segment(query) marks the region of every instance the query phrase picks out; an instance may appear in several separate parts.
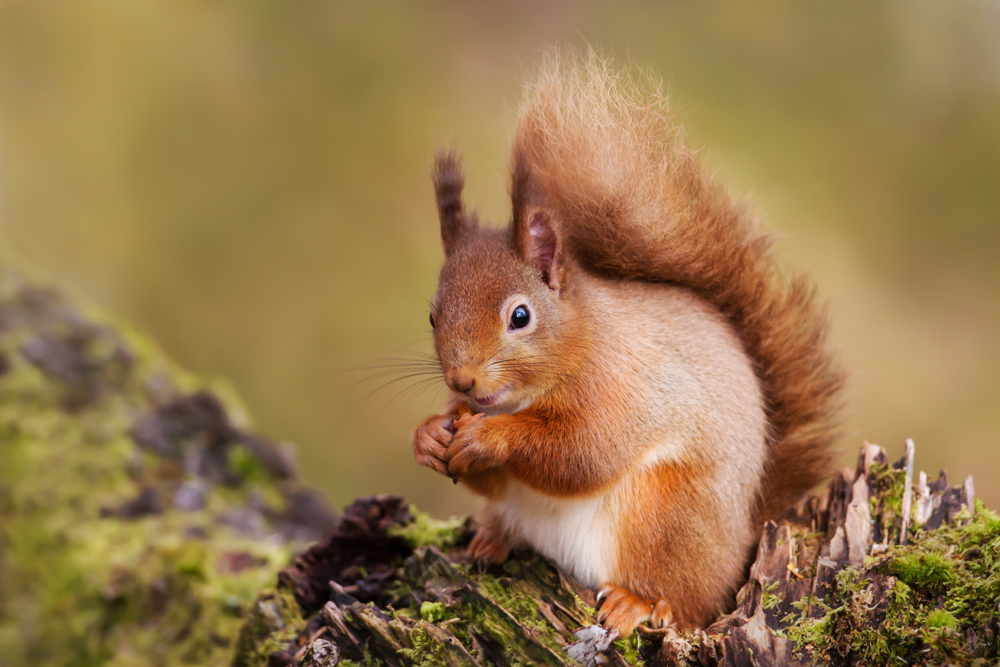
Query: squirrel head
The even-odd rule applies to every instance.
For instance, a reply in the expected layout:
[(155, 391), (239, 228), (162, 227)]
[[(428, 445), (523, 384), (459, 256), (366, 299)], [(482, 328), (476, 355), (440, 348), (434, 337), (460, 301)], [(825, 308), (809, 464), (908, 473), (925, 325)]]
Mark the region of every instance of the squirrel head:
[(563, 358), (571, 333), (566, 325), (573, 320), (567, 278), (570, 271), (552, 210), (544, 206), (531, 186), (531, 178), (515, 157), (514, 177), (511, 190), (513, 215), (508, 230), (481, 228), (474, 213), (466, 213), (461, 196), (464, 180), (455, 152), (437, 154), (433, 174), (445, 256), (437, 292), (432, 300), (430, 317), (435, 345), (446, 383), (453, 392), (468, 399), (470, 409), (488, 414), (509, 413), (524, 408), (553, 387), (564, 370)]

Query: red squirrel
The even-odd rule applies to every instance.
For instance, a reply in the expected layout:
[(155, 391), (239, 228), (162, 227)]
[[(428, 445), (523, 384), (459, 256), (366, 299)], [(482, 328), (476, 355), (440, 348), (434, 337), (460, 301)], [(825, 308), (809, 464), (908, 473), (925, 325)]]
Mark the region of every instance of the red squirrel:
[(463, 176), (455, 152), (437, 153), (433, 174), (445, 259), (430, 315), (435, 347), (451, 399), (442, 414), (429, 417), (412, 433), (417, 462), (459, 481), (486, 500), (479, 528), (467, 552), (471, 560), (500, 563), (514, 546), (530, 546), (598, 592), (598, 621), (626, 636), (647, 619), (652, 626), (704, 627), (732, 601), (765, 520), (778, 516), (824, 478), (831, 466), (843, 372), (829, 350), (826, 318), (807, 279), (778, 269), (769, 237), (746, 207), (713, 179), (684, 141), (656, 84), (618, 72), (594, 53), (583, 57), (550, 55), (527, 90), (516, 128), (511, 160), (511, 222), (506, 229), (483, 228), (462, 202)]

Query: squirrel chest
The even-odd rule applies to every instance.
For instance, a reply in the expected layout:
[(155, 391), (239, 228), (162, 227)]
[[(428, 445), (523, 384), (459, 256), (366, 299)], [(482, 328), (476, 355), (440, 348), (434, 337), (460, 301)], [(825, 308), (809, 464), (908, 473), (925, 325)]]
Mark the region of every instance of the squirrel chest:
[[(586, 376), (583, 391), (606, 392), (590, 403), (585, 426), (600, 441), (593, 454), (627, 460), (619, 474), (600, 487), (575, 495), (551, 493), (510, 478), (487, 495), (486, 514), (516, 540), (555, 560), (588, 587), (613, 579), (629, 562), (621, 553), (621, 544), (640, 527), (646, 516), (664, 509), (654, 504), (662, 495), (657, 469), (712, 470), (711, 477), (700, 479), (684, 473), (668, 476), (673, 483), (705, 485), (720, 507), (718, 522), (737, 534), (744, 532), (761, 468), (765, 424), (760, 392), (750, 363), (728, 322), (686, 289), (665, 285), (623, 284), (592, 277), (577, 277), (591, 294), (585, 307), (601, 316), (595, 326), (601, 329), (592, 344), (594, 361), (578, 371)], [(537, 442), (541, 456), (564, 457), (575, 442)]]

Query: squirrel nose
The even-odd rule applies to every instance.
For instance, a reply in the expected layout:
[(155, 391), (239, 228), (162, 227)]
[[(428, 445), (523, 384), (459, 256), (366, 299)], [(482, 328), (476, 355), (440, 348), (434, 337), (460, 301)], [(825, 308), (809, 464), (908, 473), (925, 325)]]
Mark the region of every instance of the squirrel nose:
[(472, 389), (475, 385), (475, 379), (470, 373), (464, 372), (454, 372), (449, 374), (450, 384), (455, 391), (461, 393), (466, 393)]

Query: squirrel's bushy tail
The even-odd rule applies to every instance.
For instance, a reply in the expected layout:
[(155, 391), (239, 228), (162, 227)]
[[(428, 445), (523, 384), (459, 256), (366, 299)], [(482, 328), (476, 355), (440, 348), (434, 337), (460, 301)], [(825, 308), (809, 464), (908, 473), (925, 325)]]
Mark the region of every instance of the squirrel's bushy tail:
[(755, 366), (765, 398), (771, 443), (759, 518), (770, 518), (792, 504), (830, 472), (844, 373), (828, 350), (827, 319), (809, 282), (801, 275), (780, 272), (771, 249), (771, 239), (742, 202), (736, 201), (701, 165), (670, 118), (667, 101), (652, 77), (618, 73), (593, 52), (584, 57), (549, 54), (529, 90), (518, 121), (514, 149), (514, 200), (518, 201), (518, 174), (529, 172), (561, 217), (561, 232), (573, 254), (596, 270), (618, 277), (676, 283), (693, 289), (730, 318)]

